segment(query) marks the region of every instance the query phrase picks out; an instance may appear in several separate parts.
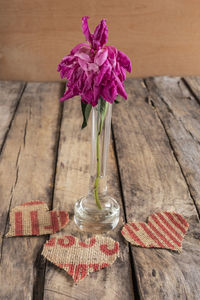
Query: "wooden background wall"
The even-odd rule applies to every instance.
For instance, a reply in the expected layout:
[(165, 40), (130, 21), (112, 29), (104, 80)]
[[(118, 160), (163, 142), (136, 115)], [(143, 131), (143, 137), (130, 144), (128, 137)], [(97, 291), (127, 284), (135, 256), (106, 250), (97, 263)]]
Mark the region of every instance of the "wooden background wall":
[(200, 0), (194, 0), (122, 0), (28, 0), (0, 0), (0, 79), (9, 79), (42, 81), (59, 80), (59, 75), (56, 71), (57, 65), (61, 58), (76, 44), (84, 40), (81, 30), (81, 16), (90, 15), (90, 25), (93, 31), (95, 25), (105, 16), (109, 29), (109, 44), (114, 45), (129, 55), (134, 67), (131, 76), (139, 77), (153, 75), (200, 75)]

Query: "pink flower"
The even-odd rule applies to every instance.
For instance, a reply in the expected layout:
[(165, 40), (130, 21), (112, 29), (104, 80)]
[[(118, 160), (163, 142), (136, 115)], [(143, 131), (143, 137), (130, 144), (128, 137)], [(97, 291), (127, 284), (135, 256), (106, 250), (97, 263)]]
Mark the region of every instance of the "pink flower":
[(108, 38), (108, 31), (105, 19), (102, 20), (95, 30), (93, 34), (91, 34), (88, 26), (88, 17), (82, 17), (82, 29), (88, 43), (80, 43), (71, 50), (70, 54), (64, 57), (59, 65), (57, 70), (60, 72), (61, 78), (67, 78), (67, 89), (60, 101), (66, 100), (74, 96), (79, 95), (84, 103), (89, 103), (93, 106), (97, 106), (99, 97), (111, 103), (113, 103), (118, 94), (127, 100), (127, 96), (125, 91), (123, 82), (126, 78), (125, 70), (131, 73), (131, 63), (128, 57), (122, 52), (111, 46), (105, 46)]

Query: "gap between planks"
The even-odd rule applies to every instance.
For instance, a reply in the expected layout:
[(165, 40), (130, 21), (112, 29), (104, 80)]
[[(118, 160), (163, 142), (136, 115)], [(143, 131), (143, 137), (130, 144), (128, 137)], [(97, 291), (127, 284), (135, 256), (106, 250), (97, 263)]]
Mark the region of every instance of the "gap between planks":
[[(200, 220), (200, 212), (197, 206), (197, 201), (195, 201), (195, 199), (191, 190), (191, 184), (189, 183), (183, 167), (180, 160), (179, 160), (176, 149), (174, 148), (172, 140), (169, 134), (164, 121), (163, 122), (162, 116), (159, 112), (158, 108), (155, 103), (154, 98), (151, 92), (152, 87), (149, 87), (148, 82), (149, 81), (153, 80), (153, 78), (145, 78), (147, 79), (143, 79), (143, 82), (145, 87), (147, 91), (147, 103), (152, 107), (161, 123), (164, 130), (168, 139), (170, 147), (171, 147), (174, 157), (178, 164), (183, 177), (187, 186), (190, 196), (193, 201), (197, 214)], [(180, 79), (183, 83), (185, 87), (198, 104), (200, 104), (200, 100), (197, 95), (190, 86), (190, 85), (185, 78), (180, 78)], [(175, 116), (173, 111), (165, 100), (162, 95), (157, 95), (159, 98), (163, 103), (166, 107), (167, 109), (173, 116), (176, 120), (176, 116)], [(194, 140), (194, 142), (200, 143), (200, 142), (196, 140), (192, 133), (184, 126), (184, 125), (180, 118), (179, 121), (182, 125), (187, 133), (191, 134), (190, 135)]]
[[(55, 102), (55, 98), (59, 97), (62, 91), (60, 91), (60, 83), (28, 83), (22, 94), (15, 113), (12, 117), (12, 123), (8, 128), (8, 130), (1, 155), (1, 195), (2, 199), (1, 212), (4, 214), (1, 219), (1, 229), (8, 225), (8, 220), (9, 210), (13, 207), (23, 202), (28, 197), (27, 201), (38, 199), (47, 201), (49, 207), (52, 196), (52, 187), (50, 187), (49, 182), (52, 184), (55, 166), (54, 149), (57, 136), (57, 129), (59, 110), (58, 108), (59, 104)], [(3, 289), (1, 289), (1, 296), (14, 297), (21, 300), (25, 294), (27, 298), (32, 299), (33, 287), (35, 280), (35, 260), (37, 261), (36, 255), (43, 244), (40, 242), (45, 241), (45, 237), (26, 237), (22, 238), (5, 239), (2, 249), (3, 257), (1, 268), (4, 272), (1, 277)], [(6, 201), (6, 199), (11, 199), (10, 196), (13, 197), (14, 203)], [(52, 108), (52, 114), (45, 113), (51, 108)], [(41, 174), (43, 170), (47, 170), (45, 176)], [(32, 251), (24, 251), (30, 247), (32, 245)], [(18, 255), (13, 254), (15, 251)], [(23, 282), (22, 286), (19, 281)], [(12, 243), (13, 249), (10, 247)]]
[[(35, 263), (36, 274), (34, 283), (33, 284), (33, 300), (42, 300), (44, 295), (45, 274), (46, 270), (47, 259), (46, 259), (41, 255), (42, 249), (43, 248), (41, 248), (37, 256)], [(63, 107), (64, 109), (63, 103), (60, 103), (58, 120), (57, 129), (57, 135), (55, 138), (56, 142), (55, 147), (54, 168), (52, 183), (51, 198), (49, 209), (50, 210), (54, 209), (53, 208), (53, 203), (55, 186), (56, 174), (58, 159), (58, 155), (60, 139), (61, 131), (61, 127), (63, 116)], [(61, 96), (63, 94), (65, 89), (65, 85), (64, 83), (60, 83)], [(49, 236), (45, 236), (47, 241), (50, 237), (50, 235), (48, 235)]]
[[(113, 126), (111, 123), (111, 129), (113, 144), (114, 151), (116, 164), (117, 168), (119, 183), (120, 192), (121, 196), (123, 209), (124, 213), (124, 218), (126, 223), (128, 222), (127, 219), (126, 208), (122, 182), (121, 177), (120, 169), (119, 165), (119, 161), (116, 144), (115, 142), (115, 138)], [(134, 289), (134, 294), (135, 300), (141, 299), (140, 298), (139, 294), (138, 283), (137, 278), (135, 270), (135, 263), (133, 255), (131, 249), (131, 245), (128, 241), (129, 253), (130, 261), (131, 263), (132, 277)]]
[[(171, 299), (180, 295), (187, 297), (197, 296), (198, 292), (198, 280), (199, 272), (195, 269), (197, 265), (199, 251), (198, 248), (199, 243), (198, 238), (198, 216), (178, 163), (173, 154), (168, 138), (161, 122), (151, 105), (146, 104), (149, 94), (141, 80), (127, 80), (127, 93), (130, 98), (128, 102), (123, 102), (119, 108), (118, 114), (120, 118), (115, 114), (113, 119), (114, 131), (116, 138), (116, 145), (119, 155), (119, 164), (124, 191), (125, 202), (127, 217), (128, 221), (135, 220), (145, 221), (147, 217), (152, 213), (159, 210), (174, 210), (180, 212), (188, 219), (191, 226), (184, 242), (184, 248), (182, 254), (178, 255), (169, 251), (165, 251), (158, 249), (148, 249), (136, 247), (131, 247), (136, 264), (135, 266), (139, 290), (140, 295), (142, 299), (160, 299), (164, 297)], [(190, 269), (195, 271), (187, 272), (187, 266), (190, 265)], [(163, 114), (169, 114), (162, 106)]]
[[(21, 82), (21, 90), (19, 91), (19, 95), (17, 96), (16, 101), (15, 107), (13, 111), (12, 115), (10, 119), (10, 121), (7, 127), (7, 129), (4, 134), (2, 142), (0, 146), (0, 158), (3, 151), (4, 146), (6, 142), (9, 132), (16, 114), (21, 100), (24, 92), (26, 88), (27, 84), (27, 82)], [(5, 232), (6, 234), (6, 229), (8, 225), (9, 219), (9, 214), (12, 200), (12, 196), (9, 204), (9, 208), (6, 220), (5, 226), (2, 237), (2, 241), (0, 249), (0, 264), (1, 264), (3, 248), (4, 240)], [(17, 179), (17, 175), (16, 178), (15, 184), (16, 186)], [(5, 82), (5, 84), (9, 84), (9, 82)], [(19, 158), (19, 153), (18, 156)]]
[(27, 84), (27, 82), (22, 82), (22, 87), (17, 100), (16, 99), (16, 104), (12, 117), (8, 126), (8, 128), (5, 133), (4, 136), (2, 143), (0, 146), (0, 157), (3, 150), (8, 134), (10, 129), (12, 125), (12, 123), (14, 119), (18, 108), (23, 94)]

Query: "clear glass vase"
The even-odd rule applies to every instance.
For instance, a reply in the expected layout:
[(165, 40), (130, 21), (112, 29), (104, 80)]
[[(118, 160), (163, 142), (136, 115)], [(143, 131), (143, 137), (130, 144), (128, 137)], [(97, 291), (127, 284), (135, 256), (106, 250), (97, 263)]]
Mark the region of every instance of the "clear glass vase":
[(89, 191), (88, 195), (80, 199), (75, 203), (74, 212), (74, 221), (81, 230), (89, 232), (98, 233), (110, 231), (116, 227), (119, 221), (120, 207), (116, 200), (107, 194), (107, 167), (111, 127), (112, 105), (106, 102), (106, 112), (104, 116), (103, 123), (100, 112), (100, 100), (97, 106), (92, 108), (92, 123), (91, 146), (91, 163), (90, 174)]

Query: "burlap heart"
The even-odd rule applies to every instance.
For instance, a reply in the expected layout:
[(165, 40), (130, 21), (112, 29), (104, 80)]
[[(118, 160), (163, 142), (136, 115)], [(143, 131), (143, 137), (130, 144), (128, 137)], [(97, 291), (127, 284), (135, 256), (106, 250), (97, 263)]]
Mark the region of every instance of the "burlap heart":
[(27, 202), (23, 204), (12, 209), (10, 213), (10, 226), (9, 231), (6, 236), (9, 237), (16, 236), (39, 235), (50, 234), (58, 232), (61, 229), (66, 226), (69, 220), (69, 214), (65, 211), (49, 211), (49, 210), (45, 202), (39, 201), (34, 201), (30, 202)]
[(109, 266), (114, 263), (118, 255), (119, 251), (119, 243), (108, 237), (98, 236), (87, 239), (84, 243), (75, 237), (70, 235), (71, 236), (55, 237), (51, 238), (44, 246), (42, 253), (43, 256), (56, 265), (61, 268), (65, 270), (73, 279), (76, 283), (84, 278), (91, 272), (93, 272)]
[(152, 247), (159, 248), (163, 248), (170, 249), (176, 251), (181, 252), (182, 248), (182, 242), (185, 235), (189, 226), (189, 225), (186, 221), (183, 216), (177, 213), (173, 212), (159, 212), (151, 215), (148, 219), (148, 223), (138, 222), (131, 222), (126, 224), (123, 228), (121, 232), (124, 237), (128, 241), (132, 244), (138, 246), (150, 248)]

